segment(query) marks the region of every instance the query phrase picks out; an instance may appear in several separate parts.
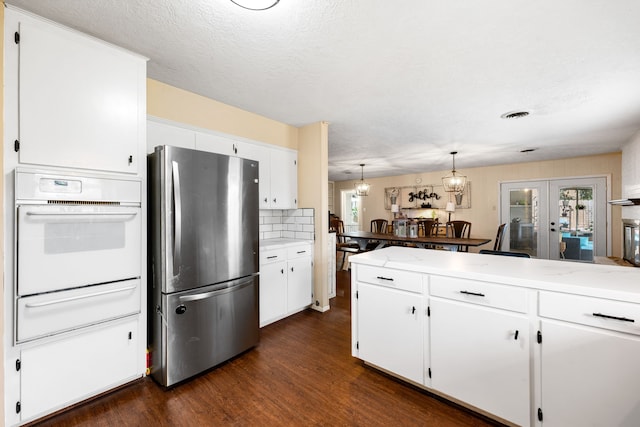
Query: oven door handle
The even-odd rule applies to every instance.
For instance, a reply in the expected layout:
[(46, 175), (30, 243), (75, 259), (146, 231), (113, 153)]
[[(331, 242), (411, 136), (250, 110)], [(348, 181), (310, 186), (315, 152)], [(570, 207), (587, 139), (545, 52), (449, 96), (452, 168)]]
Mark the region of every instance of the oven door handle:
[(180, 182), (179, 165), (176, 161), (172, 161), (173, 188), (175, 208), (174, 211), (174, 232), (173, 265), (173, 270), (174, 276), (178, 275), (181, 262), (181, 256), (182, 216), (181, 189)]
[(69, 216), (136, 216), (139, 212), (40, 212), (30, 211), (25, 213), (28, 216), (49, 216), (47, 217), (56, 216), (60, 216), (64, 217)]
[(65, 298), (37, 303), (29, 303), (25, 304), (25, 308), (37, 308), (68, 302), (84, 299), (115, 293), (123, 292), (135, 289), (138, 285), (128, 286), (128, 287), (105, 291)]

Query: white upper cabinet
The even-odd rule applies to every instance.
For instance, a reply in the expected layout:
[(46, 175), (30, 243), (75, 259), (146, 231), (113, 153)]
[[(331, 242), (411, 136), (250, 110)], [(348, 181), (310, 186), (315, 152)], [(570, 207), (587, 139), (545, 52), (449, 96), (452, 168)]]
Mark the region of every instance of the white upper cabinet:
[(151, 121), (147, 121), (147, 153), (149, 154), (154, 152), (156, 146), (163, 146), (161, 145), (174, 146), (184, 148), (195, 149), (195, 135), (193, 131), (183, 128), (163, 123)]
[(57, 25), (8, 8), (6, 15), (5, 32), (11, 39), (6, 44), (5, 85), (11, 93), (6, 95), (19, 111), (17, 115), (19, 134), (9, 136), (19, 142), (19, 162), (25, 164), (56, 166), (138, 174), (142, 169), (145, 137), (146, 91), (146, 59), (117, 47)]
[(297, 152), (286, 150), (271, 150), (270, 166), (271, 170), (270, 177), (271, 181), (270, 186), (269, 208), (274, 209), (292, 209), (297, 208)]
[(242, 157), (237, 154), (237, 142), (229, 138), (217, 135), (200, 132), (195, 132), (196, 149), (203, 151), (211, 152), (231, 156), (237, 156)]
[(148, 120), (147, 133), (147, 153), (152, 153), (157, 145), (165, 145), (189, 148), (259, 161), (259, 209), (297, 209), (297, 152), (294, 150), (272, 147), (263, 144), (237, 140), (225, 135), (199, 131), (153, 120)]

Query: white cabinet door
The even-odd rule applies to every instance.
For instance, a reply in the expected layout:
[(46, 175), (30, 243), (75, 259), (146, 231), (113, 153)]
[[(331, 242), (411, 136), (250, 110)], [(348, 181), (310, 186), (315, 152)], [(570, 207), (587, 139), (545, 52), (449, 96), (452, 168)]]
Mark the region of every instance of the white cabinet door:
[(200, 132), (195, 132), (195, 146), (197, 150), (210, 152), (232, 156), (236, 156), (236, 142), (232, 139), (216, 135)]
[(395, 289), (358, 282), (357, 287), (357, 333), (358, 357), (372, 364), (420, 384), (424, 384), (423, 371), (423, 329), (424, 321), (423, 298), (421, 294), (416, 294)]
[(262, 327), (285, 316), (286, 312), (287, 290), (287, 265), (286, 261), (281, 261), (261, 265), (260, 270), (260, 326)]
[(151, 121), (147, 121), (147, 153), (153, 153), (156, 146), (166, 145), (184, 148), (195, 149), (195, 132), (191, 130), (168, 124)]
[(271, 157), (270, 209), (293, 209), (297, 207), (297, 153), (292, 151), (284, 150), (271, 150)]
[(296, 312), (309, 306), (312, 302), (312, 262), (310, 257), (305, 257), (288, 261), (287, 305), (287, 312), (290, 313)]
[(640, 422), (640, 348), (640, 339), (636, 336), (565, 323), (541, 321), (542, 338), (541, 349), (541, 385), (543, 425), (547, 427), (582, 426), (638, 426)]
[(431, 298), (430, 308), (431, 387), (448, 395), (482, 409), (519, 425), (529, 425), (530, 412), (529, 373), (529, 321), (526, 316), (495, 309), (468, 304)]
[(26, 421), (77, 402), (142, 375), (141, 371), (137, 373), (139, 347), (137, 342), (138, 323), (137, 319), (41, 345), (24, 349), (21, 353), (21, 420)]
[(146, 101), (145, 92), (146, 63), (143, 58), (56, 25), (18, 14), (20, 38), (19, 49), (19, 162), (24, 163), (132, 173), (138, 173), (138, 165), (145, 162), (138, 155), (144, 142)]
[(242, 145), (239, 151), (239, 156), (249, 159), (259, 161), (259, 209), (268, 209), (270, 205), (269, 201), (271, 181), (270, 148), (256, 144), (251, 144), (247, 143)]

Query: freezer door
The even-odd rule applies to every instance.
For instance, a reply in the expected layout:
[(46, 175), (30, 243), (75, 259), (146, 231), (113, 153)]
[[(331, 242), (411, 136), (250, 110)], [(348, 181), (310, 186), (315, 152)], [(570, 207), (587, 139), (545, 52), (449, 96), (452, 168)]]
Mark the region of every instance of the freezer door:
[(258, 214), (258, 162), (229, 156), (175, 147), (161, 146), (150, 157), (150, 181), (152, 237), (153, 246), (150, 251), (154, 258), (154, 280), (163, 293), (172, 293), (223, 282), (258, 272), (259, 235)]
[(258, 344), (259, 338), (258, 296), (259, 284), (259, 276), (253, 276), (248, 278), (222, 285), (218, 285), (179, 294), (163, 295), (162, 308), (166, 321), (162, 325), (162, 357), (158, 358), (154, 355), (153, 377), (162, 385), (170, 386), (223, 362)]

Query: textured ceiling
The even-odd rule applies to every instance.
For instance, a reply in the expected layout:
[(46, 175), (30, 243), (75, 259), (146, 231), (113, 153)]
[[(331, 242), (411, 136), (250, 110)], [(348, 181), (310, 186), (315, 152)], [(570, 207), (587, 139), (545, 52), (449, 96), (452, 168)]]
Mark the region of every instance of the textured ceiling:
[[(586, 155), (618, 151), (640, 128), (640, 0), (538, 0), (446, 1), (424, 0), (282, 0), (272, 9), (256, 12), (240, 8), (228, 0), (11, 0), (7, 2), (149, 57), (148, 72), (149, 77), (294, 126), (320, 121), (329, 121), (329, 179), (336, 180), (359, 178), (361, 163), (365, 163), (365, 178), (450, 169), (450, 151), (457, 150), (456, 165), (459, 170), (471, 167)], [(527, 118), (504, 120), (499, 115), (518, 109), (532, 112)], [(524, 154), (519, 151), (531, 148), (537, 151)]]

